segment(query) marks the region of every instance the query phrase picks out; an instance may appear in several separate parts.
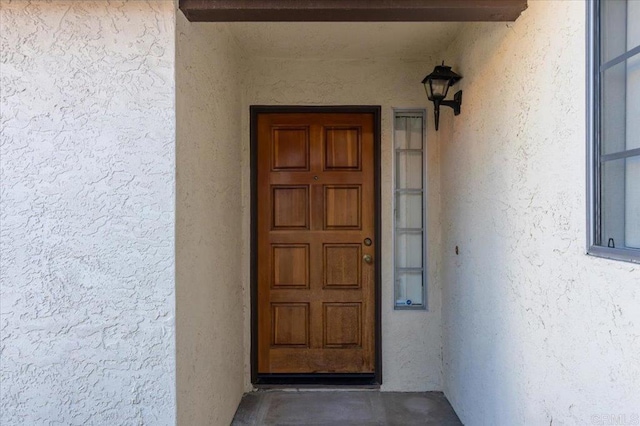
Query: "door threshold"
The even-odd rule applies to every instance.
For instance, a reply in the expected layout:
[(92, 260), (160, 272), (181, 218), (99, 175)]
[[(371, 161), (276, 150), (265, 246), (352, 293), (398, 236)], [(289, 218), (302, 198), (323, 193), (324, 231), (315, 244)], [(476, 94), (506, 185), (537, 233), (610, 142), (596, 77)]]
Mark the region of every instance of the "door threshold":
[(253, 392), (267, 392), (271, 391), (286, 392), (321, 392), (342, 391), (346, 392), (355, 391), (380, 391), (380, 385), (342, 385), (344, 386), (336, 385), (283, 385), (261, 384), (253, 384)]
[(346, 387), (361, 386), (379, 386), (374, 373), (342, 374), (320, 373), (316, 374), (258, 374), (257, 378), (254, 383), (255, 387), (264, 385), (271, 386), (277, 385), (279, 386), (296, 387), (319, 386), (342, 386)]

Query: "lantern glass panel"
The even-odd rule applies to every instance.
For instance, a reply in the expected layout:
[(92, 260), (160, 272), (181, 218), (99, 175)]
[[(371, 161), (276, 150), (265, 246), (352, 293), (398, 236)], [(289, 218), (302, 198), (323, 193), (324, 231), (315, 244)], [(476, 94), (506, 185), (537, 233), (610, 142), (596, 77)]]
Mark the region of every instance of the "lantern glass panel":
[(431, 92), (432, 98), (438, 98), (443, 99), (446, 97), (449, 86), (449, 80), (433, 79), (431, 82)]

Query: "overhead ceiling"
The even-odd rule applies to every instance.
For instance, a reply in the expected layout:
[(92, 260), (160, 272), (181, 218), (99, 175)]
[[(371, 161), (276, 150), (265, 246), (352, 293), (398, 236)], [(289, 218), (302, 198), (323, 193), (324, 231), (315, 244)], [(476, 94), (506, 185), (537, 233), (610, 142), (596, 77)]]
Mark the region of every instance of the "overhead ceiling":
[(454, 39), (465, 23), (455, 22), (406, 22), (366, 23), (362, 22), (350, 23), (343, 22), (325, 23), (315, 22), (293, 23), (269, 22), (265, 23), (251, 22), (237, 22), (227, 24), (238, 42), (245, 55), (256, 57), (291, 58), (307, 59), (329, 57), (336, 59), (346, 59), (379, 57), (422, 60), (440, 52)]
[(245, 54), (249, 56), (291, 58), (320, 58), (329, 56), (335, 59), (346, 58), (381, 57), (411, 59), (419, 59), (441, 52), (455, 37), (465, 22), (492, 21), (515, 21), (527, 7), (527, 0), (179, 0), (179, 8), (191, 22), (227, 22)]

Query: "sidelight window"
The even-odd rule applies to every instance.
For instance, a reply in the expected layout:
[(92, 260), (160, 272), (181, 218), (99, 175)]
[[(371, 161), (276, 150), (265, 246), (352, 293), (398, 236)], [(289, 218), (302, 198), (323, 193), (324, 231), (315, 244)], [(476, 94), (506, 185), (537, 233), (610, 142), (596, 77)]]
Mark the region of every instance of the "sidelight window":
[(589, 60), (588, 81), (589, 123), (588, 127), (589, 209), (589, 253), (610, 258), (640, 262), (640, 24), (640, 2), (636, 0), (603, 1), (593, 0), (588, 3), (589, 9), (588, 56)]
[(394, 109), (394, 253), (395, 309), (426, 309), (426, 283), (427, 279), (426, 260), (426, 190), (425, 110), (414, 110)]

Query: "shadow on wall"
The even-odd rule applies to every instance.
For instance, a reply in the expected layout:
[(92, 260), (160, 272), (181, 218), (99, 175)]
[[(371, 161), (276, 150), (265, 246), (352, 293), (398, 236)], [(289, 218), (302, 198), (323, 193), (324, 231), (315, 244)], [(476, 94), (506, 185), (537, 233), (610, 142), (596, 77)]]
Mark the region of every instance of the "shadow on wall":
[(176, 155), (176, 316), (177, 338), (177, 407), (179, 424), (229, 424), (244, 391), (244, 314), (241, 255), (242, 230), (241, 199), (241, 127), (239, 56), (235, 43), (225, 24), (188, 23), (181, 12), (177, 12), (176, 97), (177, 132)]
[[(443, 295), (445, 392), (463, 421), (469, 424), (546, 424), (550, 422), (588, 424), (597, 410), (627, 412), (629, 407), (640, 406), (635, 375), (640, 374), (639, 317), (636, 307), (640, 299), (640, 270), (623, 263), (593, 258), (585, 255), (585, 103), (584, 3), (580, 2), (539, 2), (530, 2), (528, 10), (513, 24), (471, 24), (447, 50), (453, 66), (465, 76), (461, 83), (465, 96), (462, 115), (442, 126), (449, 140), (442, 143), (442, 214), (444, 225)], [(456, 256), (451, 248), (460, 245), (460, 256)]]

